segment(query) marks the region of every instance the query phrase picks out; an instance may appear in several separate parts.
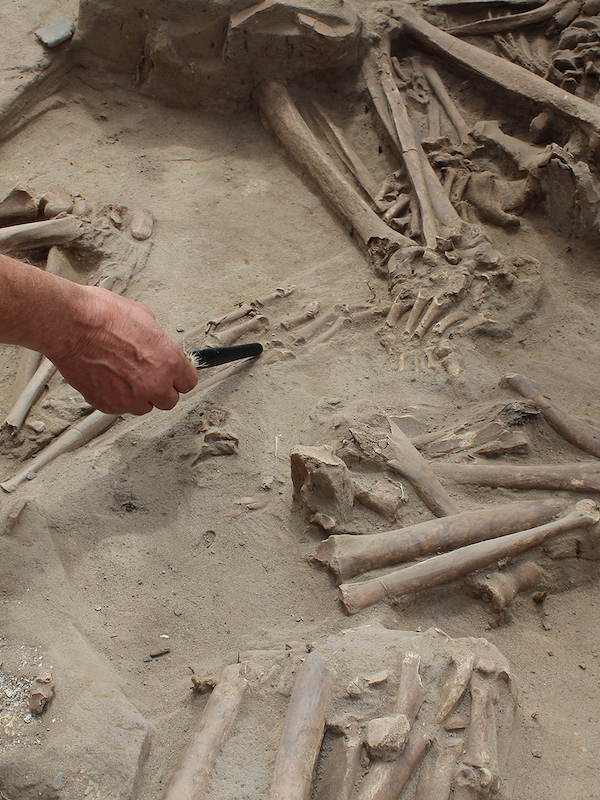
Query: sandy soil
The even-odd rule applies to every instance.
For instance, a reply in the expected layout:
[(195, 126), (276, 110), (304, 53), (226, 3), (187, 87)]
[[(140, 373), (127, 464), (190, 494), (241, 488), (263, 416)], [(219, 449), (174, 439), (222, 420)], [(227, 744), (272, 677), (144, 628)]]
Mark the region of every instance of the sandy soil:
[[(148, 266), (132, 280), (126, 295), (149, 305), (168, 334), (187, 347), (203, 346), (206, 321), (279, 286), (296, 285), (296, 292), (266, 310), (271, 323), (259, 340), (282, 339), (296, 358), (253, 370), (209, 390), (187, 404), (144, 420), (123, 419), (102, 441), (57, 460), (15, 494), (0, 496), (0, 515), (6, 515), (21, 496), (30, 502), (12, 537), (35, 545), (36, 560), (6, 560), (2, 568), (3, 606), (4, 679), (24, 695), (24, 684), (41, 666), (53, 666), (37, 636), (41, 627), (51, 642), (52, 627), (28, 616), (27, 591), (41, 585), (54, 557), (40, 549), (35, 534), (48, 522), (46, 546), (58, 553), (73, 624), (150, 727), (150, 750), (140, 770), (138, 798), (159, 798), (206, 700), (190, 691), (190, 667), (202, 676), (236, 660), (238, 652), (305, 642), (370, 621), (407, 632), (438, 626), (451, 636), (486, 637), (509, 661), (519, 689), (519, 749), (513, 796), (534, 800), (582, 799), (598, 796), (596, 753), (599, 747), (600, 620), (597, 581), (550, 593), (542, 608), (523, 595), (500, 628), (486, 606), (453, 584), (392, 605), (380, 604), (349, 620), (341, 610), (332, 579), (307, 561), (322, 536), (292, 499), (288, 451), (296, 444), (315, 444), (334, 413), (355, 400), (368, 400), (387, 410), (414, 414), (430, 430), (467, 420), (484, 407), (516, 398), (501, 378), (509, 371), (521, 372), (538, 381), (555, 402), (589, 421), (600, 421), (597, 244), (565, 239), (553, 231), (541, 208), (529, 209), (516, 233), (488, 227), (493, 242), (504, 254), (526, 254), (539, 260), (543, 290), (532, 317), (510, 338), (465, 337), (460, 346), (466, 369), (453, 381), (441, 366), (430, 370), (423, 355), (400, 372), (379, 344), (378, 321), (357, 322), (326, 344), (294, 346), (277, 322), (315, 298), (323, 307), (387, 297), (387, 283), (376, 275), (352, 239), (252, 111), (229, 116), (160, 107), (103, 75), (73, 76), (63, 108), (50, 111), (1, 146), (0, 197), (24, 182), (39, 196), (57, 183), (86, 198), (95, 209), (109, 202), (151, 208), (157, 220)], [(338, 100), (350, 136), (379, 181), (393, 165), (355, 94)], [(61, 698), (70, 692), (56, 671), (57, 698), (31, 735), (22, 724), (16, 736), (5, 735), (0, 746), (18, 762), (25, 750), (43, 765), (50, 728), (61, 726)], [(215, 799), (265, 797), (269, 772), (247, 752)], [(529, 426), (533, 447), (528, 463), (588, 460), (538, 420)], [(201, 423), (212, 412), (239, 441), (238, 454), (199, 459)], [(34, 419), (73, 414), (81, 399), (55, 375)], [(80, 797), (79, 774), (89, 763), (76, 746), (45, 771), (65, 774), (56, 797)], [(448, 490), (463, 510), (536, 494), (448, 485)], [(18, 358), (16, 347), (0, 349), (0, 409), (7, 412)], [(273, 746), (283, 713), (281, 702), (270, 720), (256, 719), (256, 753)], [(403, 526), (430, 516), (408, 486), (406, 502), (398, 521)], [(364, 509), (356, 514), (368, 533), (390, 526)], [(2, 478), (21, 465), (4, 446), (0, 455)], [(53, 643), (55, 650), (71, 645), (58, 625)], [(259, 497), (261, 508), (248, 511), (241, 499)], [(330, 86), (317, 86), (325, 103), (333, 100)], [(149, 655), (166, 647), (169, 653), (149, 660)]]

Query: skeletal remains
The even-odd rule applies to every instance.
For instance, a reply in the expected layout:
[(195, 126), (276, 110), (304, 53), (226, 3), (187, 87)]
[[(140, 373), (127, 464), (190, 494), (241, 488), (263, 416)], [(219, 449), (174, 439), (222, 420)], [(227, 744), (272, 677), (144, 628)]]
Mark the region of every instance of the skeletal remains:
[[(268, 796), (274, 800), (304, 800), (312, 795), (319, 800), (389, 800), (407, 797), (448, 799), (452, 791), (455, 798), (506, 798), (510, 796), (509, 762), (513, 743), (513, 725), (516, 697), (510, 669), (501, 654), (484, 639), (451, 639), (438, 629), (415, 633), (388, 630), (379, 625), (368, 625), (317, 641), (302, 650), (298, 647), (280, 651), (251, 651), (239, 654), (239, 663), (226, 666), (171, 777), (164, 798), (199, 799), (212, 794), (208, 785), (217, 759), (223, 775), (236, 755), (225, 740), (234, 723), (237, 743), (252, 742), (259, 769), (271, 775)], [(276, 753), (256, 746), (256, 721), (266, 715), (279, 730), (279, 743)], [(280, 691), (290, 697), (282, 724), (267, 711)]]

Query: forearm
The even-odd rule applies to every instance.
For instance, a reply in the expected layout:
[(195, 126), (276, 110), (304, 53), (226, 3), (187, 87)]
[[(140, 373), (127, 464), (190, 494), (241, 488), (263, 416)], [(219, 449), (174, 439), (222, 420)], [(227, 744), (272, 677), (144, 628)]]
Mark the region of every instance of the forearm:
[(52, 357), (72, 347), (76, 343), (70, 341), (76, 334), (72, 321), (77, 318), (79, 307), (84, 300), (84, 288), (77, 284), (0, 254), (0, 342), (21, 345)]

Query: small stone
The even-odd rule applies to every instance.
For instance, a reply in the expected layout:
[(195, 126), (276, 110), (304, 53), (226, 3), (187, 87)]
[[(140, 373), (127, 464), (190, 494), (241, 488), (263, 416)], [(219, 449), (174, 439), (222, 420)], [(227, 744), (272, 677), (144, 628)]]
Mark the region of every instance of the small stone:
[(402, 753), (410, 731), (410, 724), (405, 714), (397, 714), (374, 719), (368, 722), (367, 727), (366, 743), (372, 755), (385, 760), (394, 760)]
[(77, 198), (74, 203), (72, 213), (74, 216), (81, 217), (85, 217), (91, 213), (92, 209), (90, 205), (86, 200), (82, 198)]
[(584, 663), (580, 663), (579, 665), (580, 669), (585, 670), (586, 670), (586, 665)]
[(154, 223), (154, 216), (148, 209), (142, 208), (138, 208), (133, 211), (133, 215), (131, 221), (131, 232), (134, 239), (141, 240), (147, 240), (152, 234)]
[(387, 671), (381, 671), (367, 678), (366, 679), (368, 685), (372, 686), (381, 684), (387, 681), (389, 674)]
[(540, 758), (542, 757), (542, 753), (541, 750), (537, 749), (536, 750), (532, 750), (532, 756), (535, 758)]
[(346, 689), (346, 693), (349, 698), (357, 699), (361, 697), (363, 693), (362, 686), (357, 678), (349, 683)]
[(72, 37), (74, 30), (74, 24), (68, 20), (60, 18), (56, 18), (35, 32), (36, 37), (47, 47), (54, 47), (62, 43)]
[(185, 327), (180, 325), (176, 327), (176, 331), (180, 333), (184, 332), (185, 331)]
[(552, 625), (549, 622), (545, 621), (544, 620), (543, 625), (544, 630), (549, 631), (552, 629)]
[(55, 218), (64, 212), (68, 214), (73, 210), (74, 205), (73, 200), (69, 192), (62, 187), (52, 187), (40, 200), (40, 208), (43, 212), (44, 217), (47, 219)]
[(63, 785), (64, 781), (64, 773), (59, 771), (50, 784), (52, 789), (57, 790), (61, 789)]
[(46, 429), (46, 425), (43, 421), (39, 420), (33, 421), (27, 421), (24, 425), (32, 430), (37, 433), (41, 433)]

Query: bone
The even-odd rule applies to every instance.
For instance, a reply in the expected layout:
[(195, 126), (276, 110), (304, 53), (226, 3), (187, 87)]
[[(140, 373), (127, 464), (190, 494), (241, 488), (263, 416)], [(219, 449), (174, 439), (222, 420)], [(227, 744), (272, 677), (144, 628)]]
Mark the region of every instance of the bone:
[(537, 25), (549, 19), (566, 4), (567, 0), (550, 0), (535, 9), (515, 14), (509, 14), (505, 16), (484, 19), (449, 29), (449, 33), (456, 36), (469, 35), (484, 35), (500, 31), (511, 30), (530, 25)]
[(319, 311), (319, 302), (315, 300), (308, 303), (300, 314), (287, 316), (281, 320), (280, 325), (286, 330), (290, 330), (306, 323), (315, 318), (315, 317)]
[(411, 302), (407, 301), (401, 297), (397, 297), (393, 302), (386, 320), (386, 325), (391, 328), (395, 326), (405, 312), (409, 310), (413, 304)]
[(13, 491), (25, 481), (35, 476), (39, 470), (62, 454), (76, 450), (108, 429), (118, 419), (120, 415), (111, 415), (98, 411), (94, 412), (65, 431), (32, 459), (28, 461), (26, 467), (12, 478), (0, 483), (3, 490), (9, 493)]
[(26, 387), (38, 368), (42, 358), (42, 354), (22, 347), (14, 383), (13, 382), (11, 401), (11, 408), (13, 408), (18, 399), (22, 394)]
[(46, 219), (50, 219), (55, 217), (62, 213), (71, 213), (74, 205), (72, 197), (68, 191), (62, 187), (52, 187), (40, 200), (39, 207)]
[(390, 428), (389, 441), (395, 457), (387, 462), (389, 467), (409, 480), (423, 501), (436, 516), (446, 516), (459, 513), (458, 507), (442, 486), (429, 465), (412, 444), (393, 419), (389, 418)]
[(275, 763), (273, 781), (271, 787), (270, 800), (307, 800), (311, 795), (313, 772), (321, 745), (325, 724), (325, 715), (330, 702), (335, 678), (335, 674), (326, 664), (318, 652), (313, 651), (305, 659), (297, 674), (284, 723), (280, 744)]
[(408, 337), (412, 335), (423, 311), (431, 299), (431, 290), (428, 290), (421, 287), (415, 300), (407, 320), (404, 330), (404, 335)]
[(442, 741), (437, 741), (432, 749), (427, 755), (419, 774), (419, 777), (413, 800), (449, 800), (452, 789), (452, 784), (458, 760), (462, 753), (464, 745), (464, 739), (455, 737), (445, 737)]
[(529, 560), (520, 563), (510, 570), (497, 571), (488, 577), (474, 578), (472, 585), (475, 594), (490, 603), (494, 611), (499, 612), (513, 605), (516, 596), (520, 593), (534, 589), (543, 580), (543, 572), (540, 566), (534, 561)]
[(14, 432), (20, 430), (29, 412), (33, 406), (41, 396), (46, 385), (57, 369), (49, 359), (44, 358), (9, 412), (3, 424), (8, 427)]
[(12, 535), (18, 522), (28, 505), (28, 500), (22, 499), (13, 504), (5, 519), (3, 533), (8, 536)]
[(0, 224), (4, 225), (11, 224), (16, 224), (33, 221), (37, 218), (38, 210), (38, 203), (28, 190), (21, 187), (15, 187), (0, 204)]
[(297, 287), (294, 285), (290, 285), (283, 287), (277, 287), (266, 295), (252, 302), (252, 306), (260, 308), (271, 305), (280, 299), (288, 297), (295, 292)]
[(379, 188), (375, 180), (362, 160), (351, 146), (340, 128), (335, 125), (323, 107), (313, 100), (313, 113), (316, 120), (328, 141), (343, 162), (353, 174), (367, 195), (372, 199), (376, 197)]
[(520, 226), (520, 220), (518, 216), (508, 213), (503, 206), (503, 201), (496, 196), (496, 184), (497, 178), (491, 171), (486, 171), (472, 174), (467, 187), (466, 198), (477, 210), (482, 220), (492, 223), (501, 227)]
[(420, 557), (456, 549), (464, 546), (531, 528), (548, 522), (568, 508), (570, 504), (568, 500), (553, 498), (548, 500), (516, 502), (493, 508), (466, 512), (433, 520), (428, 520), (408, 527), (380, 533), (359, 535), (335, 534), (318, 545), (312, 560), (327, 566), (339, 582), (371, 570), (415, 560)]
[(440, 105), (435, 97), (431, 97), (427, 108), (428, 114), (428, 138), (434, 141), (438, 140), (442, 136), (441, 121), (441, 109)]
[(399, 506), (404, 500), (404, 493), (402, 488), (388, 482), (384, 482), (378, 481), (372, 489), (368, 490), (358, 487), (355, 495), (355, 499), (364, 506), (374, 511), (387, 519), (391, 522), (395, 521)]
[(393, 762), (377, 761), (372, 762), (364, 779), (359, 785), (356, 795), (356, 800), (395, 800), (401, 795), (402, 791), (420, 762), (430, 742), (430, 738), (425, 734), (421, 734), (415, 737), (411, 736), (404, 748), (401, 755)]
[(83, 231), (83, 223), (74, 216), (67, 216), (59, 218), (0, 228), (0, 252), (6, 253), (16, 251), (33, 249), (55, 245), (62, 245), (72, 243)]
[(395, 712), (405, 716), (411, 728), (415, 721), (422, 705), (425, 701), (427, 694), (420, 677), (420, 655), (410, 651), (404, 654), (399, 685), (396, 699)]
[(435, 321), (447, 308), (451, 303), (451, 297), (434, 297), (413, 333), (413, 336), (421, 340)]
[(567, 92), (523, 68), (441, 30), (424, 20), (416, 10), (406, 3), (398, 3), (394, 5), (393, 16), (404, 24), (404, 29), (409, 36), (416, 39), (443, 56), (516, 95), (553, 109), (562, 116), (590, 127), (596, 134), (600, 134), (600, 108), (589, 102)]
[(441, 336), (451, 326), (468, 318), (469, 314), (465, 310), (458, 309), (448, 314), (444, 318), (434, 325), (432, 330), (434, 334)]
[(392, 204), (385, 212), (383, 216), (384, 221), (389, 222), (394, 218), (399, 216), (408, 206), (410, 202), (410, 196), (407, 194), (400, 194), (396, 200)]
[(352, 324), (353, 318), (347, 315), (343, 315), (338, 317), (330, 327), (313, 340), (313, 347), (329, 341), (342, 330)]
[(494, 322), (496, 321), (483, 312), (478, 312), (467, 319), (458, 327), (457, 332), (460, 335), (465, 335), (470, 332), (477, 329), (483, 325), (496, 323)]
[(229, 324), (249, 315), (253, 315), (256, 313), (254, 307), (247, 303), (241, 303), (238, 307), (224, 315), (209, 320), (207, 324), (206, 332)]
[(205, 796), (212, 770), (223, 745), (237, 717), (247, 683), (244, 673), (245, 664), (232, 664), (225, 668), (203, 711), (193, 735), (179, 761), (163, 795), (163, 800), (200, 800)]
[(498, 777), (498, 757), (496, 748), (494, 702), (489, 680), (473, 676), (470, 687), (471, 703), (470, 724), (466, 751), (456, 774), (454, 796), (459, 800), (467, 800), (488, 797), (496, 792)]
[(258, 315), (253, 317), (249, 320), (222, 332), (213, 334), (223, 346), (230, 346), (246, 334), (251, 332), (256, 333), (264, 330), (269, 325), (269, 321), (267, 317), (263, 315)]
[(331, 748), (324, 765), (322, 775), (318, 784), (314, 800), (350, 800), (361, 765), (361, 758), (363, 750), (363, 742), (361, 737), (356, 735), (338, 736), (333, 740)]
[(338, 525), (343, 526), (352, 520), (355, 486), (345, 463), (334, 455), (331, 448), (323, 445), (316, 447), (297, 446), (292, 449), (290, 455), (292, 481), (295, 499), (299, 500), (310, 510), (325, 516), (332, 521), (332, 527)]
[(525, 531), (516, 532), (500, 538), (469, 545), (449, 553), (443, 554), (372, 580), (351, 584), (341, 584), (339, 588), (340, 597), (348, 614), (353, 614), (386, 598), (393, 598), (414, 593), (448, 583), (485, 567), (503, 558), (512, 557), (543, 544), (547, 539), (571, 530), (592, 527), (600, 517), (596, 504), (590, 500), (581, 500), (572, 512), (557, 520)]
[(600, 492), (600, 462), (576, 462), (575, 463), (555, 465), (526, 465), (504, 464), (500, 465), (435, 463), (435, 472), (440, 477), (461, 484), (527, 490), (531, 489), (562, 490), (587, 493), (592, 492)]
[(459, 137), (461, 143), (466, 144), (472, 143), (469, 134), (469, 128), (457, 107), (450, 96), (438, 74), (433, 67), (427, 66), (422, 66), (423, 73), (436, 97), (451, 121)]
[(524, 376), (516, 374), (510, 374), (505, 377), (511, 387), (521, 395), (533, 401), (551, 427), (564, 439), (582, 450), (596, 457), (600, 457), (600, 429), (593, 426), (575, 417), (554, 404), (543, 395), (539, 389)]
[(477, 141), (494, 144), (511, 158), (519, 170), (533, 172), (541, 165), (547, 163), (551, 152), (546, 148), (542, 148), (531, 145), (505, 133), (501, 130), (497, 120), (485, 120), (477, 123), (473, 128), (472, 135)]
[(137, 240), (141, 240), (141, 241), (149, 239), (152, 234), (155, 220), (152, 212), (145, 208), (138, 208), (133, 211), (130, 225), (132, 237)]
[(412, 241), (389, 228), (350, 185), (330, 161), (321, 145), (302, 118), (284, 86), (274, 81), (269, 81), (260, 85), (254, 95), (264, 118), (295, 161), (306, 171), (340, 215), (351, 225), (356, 235), (375, 263), (385, 263), (390, 254), (399, 247), (413, 245)]
[(471, 679), (473, 672), (475, 660), (475, 655), (462, 653), (453, 658), (454, 668), (450, 676), (444, 685), (442, 692), (440, 707), (436, 716), (436, 723), (442, 725), (455, 708), (463, 696)]
[[(245, 359), (215, 373), (204, 381), (197, 384), (193, 390), (182, 396), (182, 399), (189, 399), (209, 388), (229, 378), (250, 370), (257, 366), (267, 365), (278, 361), (294, 359), (295, 355), (291, 350), (284, 348), (274, 348), (264, 351), (260, 356)], [(161, 413), (155, 409), (152, 413)]]
[(325, 327), (334, 322), (340, 314), (343, 308), (341, 304), (336, 305), (315, 317), (312, 321), (297, 329), (294, 336), (294, 343), (299, 344), (303, 343), (314, 336)]
[(450, 196), (453, 185), (458, 173), (456, 169), (452, 167), (447, 167), (444, 173), (443, 188), (449, 198)]

